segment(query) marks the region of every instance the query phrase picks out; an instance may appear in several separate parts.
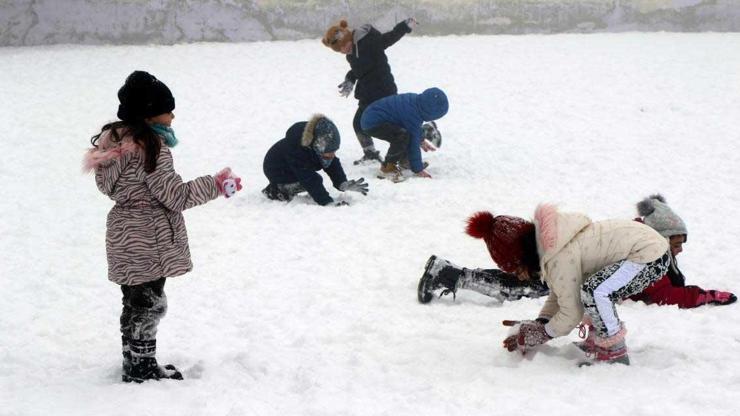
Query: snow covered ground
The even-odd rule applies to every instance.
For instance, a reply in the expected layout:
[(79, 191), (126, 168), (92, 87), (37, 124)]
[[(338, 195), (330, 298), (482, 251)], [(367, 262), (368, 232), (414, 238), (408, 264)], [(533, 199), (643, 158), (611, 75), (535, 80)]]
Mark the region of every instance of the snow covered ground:
[[(462, 234), (465, 217), (480, 208), (529, 218), (539, 201), (558, 202), (564, 210), (586, 211), (593, 219), (634, 217), (634, 204), (649, 193), (662, 192), (689, 227), (690, 235), (680, 262), (689, 283), (737, 292), (740, 287), (734, 272), (738, 250), (740, 75), (740, 34), (656, 34), (406, 38), (387, 51), (401, 92), (419, 92), (429, 86), (442, 87), (450, 96), (451, 112), (439, 123), (445, 139), (439, 152), (426, 155), (434, 179), (392, 184), (374, 178), (375, 167), (351, 165), (361, 152), (350, 127), (356, 101), (338, 97), (335, 88), (349, 68), (344, 59), (316, 41), (135, 47), (66, 46), (0, 49), (0, 191), (0, 415), (536, 415), (675, 415), (680, 414), (733, 415), (740, 411), (740, 318), (738, 305), (683, 310), (626, 302), (618, 308), (628, 326), (632, 365), (577, 368), (576, 334), (549, 343), (530, 361), (506, 352), (500, 345), (507, 332), (500, 320), (535, 317), (544, 299), (502, 304), (469, 292), (419, 305), (415, 288), (427, 257), (433, 253), (470, 267), (493, 266), (483, 243)], [(159, 327), (159, 360), (180, 365), (187, 380), (133, 385), (120, 382), (119, 287), (107, 281), (104, 245), (105, 216), (112, 203), (98, 192), (91, 176), (80, 173), (80, 162), (90, 136), (115, 117), (117, 89), (133, 69), (147, 69), (168, 84), (177, 98), (175, 128), (181, 143), (174, 151), (176, 167), (186, 180), (230, 166), (245, 179), (246, 190), (233, 200), (221, 199), (186, 213), (195, 271), (166, 283), (170, 311)], [(266, 183), (261, 171), (263, 154), (293, 122), (306, 119), (316, 111), (334, 118), (344, 136), (339, 154), (351, 179), (362, 176), (370, 180), (370, 195), (331, 193), (351, 207), (319, 207), (304, 196), (289, 204), (269, 202), (259, 192)]]

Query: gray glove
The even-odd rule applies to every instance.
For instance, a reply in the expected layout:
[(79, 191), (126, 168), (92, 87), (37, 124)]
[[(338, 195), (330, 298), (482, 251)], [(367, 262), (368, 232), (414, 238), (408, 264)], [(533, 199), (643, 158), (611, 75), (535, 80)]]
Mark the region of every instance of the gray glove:
[(361, 178), (357, 180), (351, 180), (343, 182), (338, 188), (342, 191), (350, 191), (359, 192), (363, 194), (363, 195), (367, 195), (369, 186), (364, 182), (364, 178)]
[(347, 79), (337, 86), (339, 88), (339, 92), (340, 96), (344, 97), (348, 97), (352, 92), (354, 87), (354, 82), (351, 81)]

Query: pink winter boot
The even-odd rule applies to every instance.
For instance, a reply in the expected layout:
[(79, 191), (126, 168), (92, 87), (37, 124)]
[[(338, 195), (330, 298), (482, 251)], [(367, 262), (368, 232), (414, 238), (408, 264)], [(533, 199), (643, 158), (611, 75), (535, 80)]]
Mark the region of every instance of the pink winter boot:
[(600, 362), (605, 362), (610, 364), (617, 363), (629, 365), (630, 361), (627, 352), (625, 341), (626, 330), (623, 324), (621, 328), (616, 334), (608, 337), (602, 337), (596, 336), (594, 341), (596, 346), (595, 355), (595, 361)]

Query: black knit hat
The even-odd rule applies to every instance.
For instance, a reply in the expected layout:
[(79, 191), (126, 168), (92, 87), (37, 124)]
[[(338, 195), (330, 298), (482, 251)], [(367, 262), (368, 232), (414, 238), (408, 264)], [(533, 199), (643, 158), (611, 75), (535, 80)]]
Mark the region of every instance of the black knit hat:
[(175, 107), (175, 100), (169, 88), (162, 82), (152, 75), (144, 71), (135, 71), (127, 77), (124, 85), (118, 90), (118, 96), (120, 103), (117, 114), (118, 118), (124, 121), (132, 121), (144, 119), (173, 111)]

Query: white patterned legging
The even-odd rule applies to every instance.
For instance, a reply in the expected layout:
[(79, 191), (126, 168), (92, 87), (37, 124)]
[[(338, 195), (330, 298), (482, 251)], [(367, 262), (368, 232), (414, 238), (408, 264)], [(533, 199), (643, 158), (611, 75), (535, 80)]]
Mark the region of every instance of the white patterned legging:
[(616, 302), (641, 292), (651, 284), (666, 274), (670, 264), (670, 253), (668, 252), (655, 261), (645, 264), (624, 260), (609, 265), (593, 274), (586, 279), (581, 288), (581, 298), (585, 311), (589, 315), (596, 330), (597, 336), (604, 338), (615, 335), (622, 327), (616, 311)]

